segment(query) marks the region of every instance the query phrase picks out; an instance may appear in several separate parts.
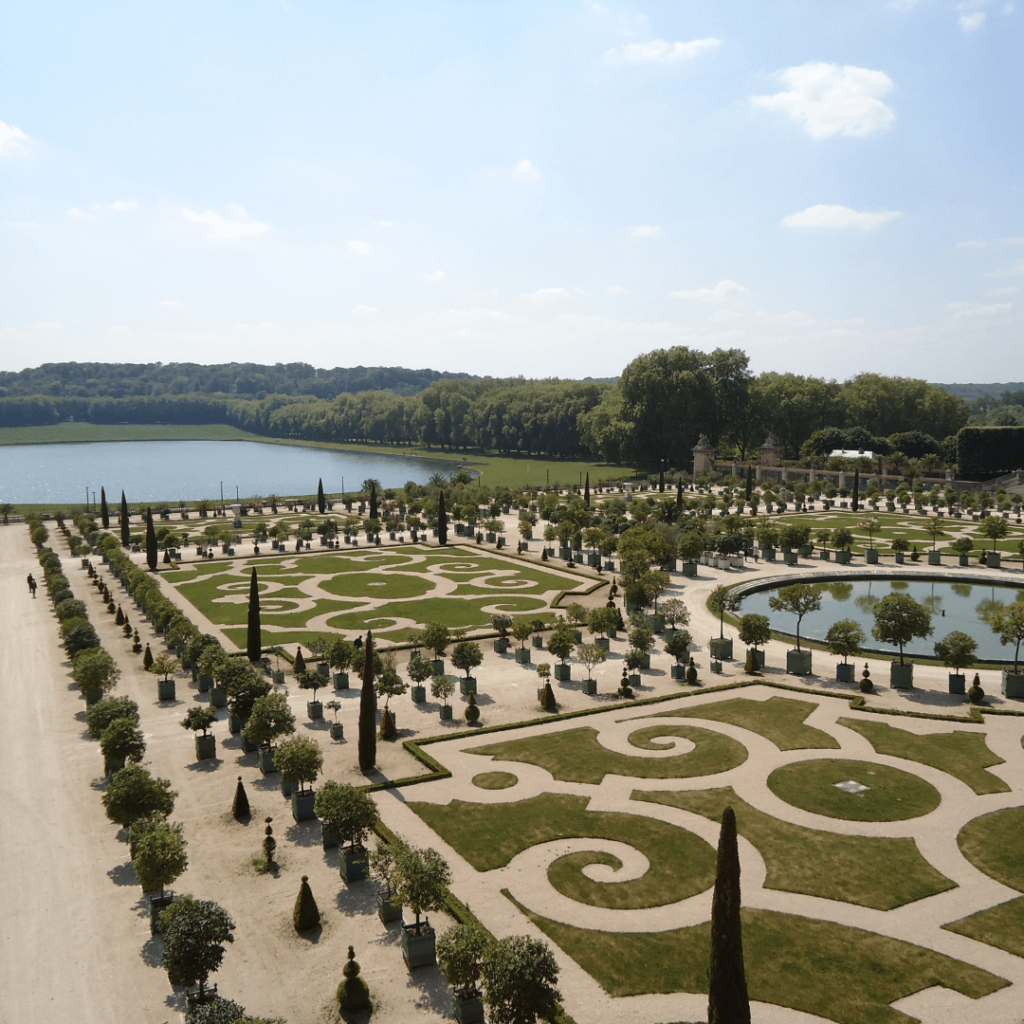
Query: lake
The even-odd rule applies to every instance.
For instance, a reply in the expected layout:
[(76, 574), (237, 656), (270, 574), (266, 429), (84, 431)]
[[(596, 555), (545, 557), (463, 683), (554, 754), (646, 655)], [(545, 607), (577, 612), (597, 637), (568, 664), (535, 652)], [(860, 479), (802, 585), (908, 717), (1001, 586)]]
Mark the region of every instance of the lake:
[[(905, 648), (905, 655), (935, 657), (933, 644), (954, 630), (965, 632), (978, 642), (977, 658), (994, 661), (1013, 661), (1014, 645), (1003, 646), (982, 617), (999, 607), (1020, 600), (1024, 592), (1019, 588), (963, 582), (946, 582), (923, 579), (913, 580), (882, 579), (878, 580), (840, 580), (816, 585), (824, 597), (820, 611), (807, 614), (801, 624), (801, 637), (824, 643), (824, 637), (831, 625), (839, 619), (852, 619), (861, 625), (867, 637), (864, 649), (891, 653), (892, 649), (871, 638), (871, 629), (874, 624), (873, 609), (882, 597), (895, 592), (906, 593), (931, 610), (933, 635), (925, 640), (915, 640)], [(776, 589), (755, 592), (744, 597), (739, 614), (756, 613), (767, 615), (772, 627), (782, 632), (795, 633), (796, 616), (771, 610), (768, 602)]]
[(399, 487), (410, 481), (425, 483), (435, 471), (449, 476), (459, 463), (406, 456), (322, 449), (248, 441), (143, 441), (16, 445), (0, 445), (0, 502), (19, 504), (79, 504), (99, 498), (101, 486), (105, 487), (109, 503), (119, 501), (122, 488), (130, 504), (220, 499), (222, 487), (225, 499), (258, 495), (315, 495), (320, 477), (327, 494), (358, 491), (363, 480), (373, 477), (385, 487)]

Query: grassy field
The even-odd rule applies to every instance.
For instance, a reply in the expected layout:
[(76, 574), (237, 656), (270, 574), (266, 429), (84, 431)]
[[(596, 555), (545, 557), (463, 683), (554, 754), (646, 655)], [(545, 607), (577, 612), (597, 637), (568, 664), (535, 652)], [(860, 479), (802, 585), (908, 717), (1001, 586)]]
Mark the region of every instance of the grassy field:
[(946, 929), (998, 948), (1024, 959), (1024, 897), (1019, 897), (942, 926)]
[(506, 866), (517, 854), (536, 845), (564, 838), (597, 838), (620, 842), (636, 849), (647, 857), (651, 865), (641, 878), (616, 883), (594, 882), (581, 872), (588, 863), (622, 867), (618, 859), (602, 852), (577, 852), (557, 859), (549, 866), (549, 878), (555, 889), (576, 902), (612, 909), (633, 909), (670, 904), (700, 893), (713, 884), (716, 853), (708, 843), (691, 832), (658, 819), (613, 812), (587, 811), (588, 797), (544, 794), (515, 803), (475, 804), (456, 800), (447, 805), (413, 802), (408, 805), (479, 872)]
[[(937, 808), (942, 798), (936, 789), (918, 776), (876, 763), (842, 759), (827, 759), (798, 762), (777, 768), (768, 778), (768, 786), (775, 795), (789, 804), (815, 814), (855, 821), (897, 821), (922, 816)], [(837, 783), (852, 781), (868, 787), (864, 792), (850, 793), (838, 788)]]
[(746, 748), (731, 738), (698, 727), (665, 725), (638, 730), (629, 737), (644, 742), (659, 736), (681, 736), (695, 743), (695, 749), (688, 753), (658, 759), (633, 757), (609, 750), (598, 742), (596, 730), (587, 727), (471, 748), (470, 753), (536, 765), (546, 770), (558, 781), (600, 784), (606, 775), (661, 779), (690, 778), (721, 773), (743, 763), (748, 757)]
[(867, 738), (877, 753), (911, 760), (943, 771), (959, 779), (980, 795), (1010, 791), (1010, 787), (1001, 779), (984, 769), (1006, 762), (990, 750), (983, 734), (958, 730), (948, 733), (921, 736), (883, 723), (865, 721), (861, 719), (840, 718), (837, 724), (850, 728)]
[(687, 810), (719, 822), (726, 806), (734, 807), (739, 833), (758, 849), (766, 862), (766, 888), (838, 900), (885, 911), (954, 888), (955, 884), (932, 867), (921, 855), (913, 839), (845, 836), (786, 823), (749, 805), (729, 787), (714, 790), (671, 792), (634, 791), (632, 798)]
[(501, 790), (511, 788), (519, 782), (518, 777), (513, 774), (505, 772), (491, 772), (475, 775), (471, 781), (474, 786), (486, 790)]
[(662, 713), (657, 717), (676, 717), (697, 718), (727, 723), (750, 730), (773, 743), (781, 750), (839, 748), (839, 743), (826, 732), (804, 725), (804, 720), (818, 705), (804, 701), (780, 697), (773, 697), (764, 702), (738, 698), (708, 705), (698, 709), (683, 709)]
[[(856, 928), (770, 911), (747, 909), (742, 912), (744, 952), (749, 998), (814, 1014), (842, 1024), (909, 1024), (912, 1019), (887, 1004), (936, 984), (977, 999), (1007, 985), (1004, 979), (955, 959), (915, 945)], [(679, 992), (706, 993), (710, 943), (710, 923), (660, 933), (610, 933), (581, 929), (544, 918), (511, 901), (613, 996)]]
[(1013, 807), (992, 812), (974, 819), (966, 824), (958, 835), (958, 844), (963, 855), (979, 870), (1003, 884), (1024, 893), (1024, 846), (1021, 842), (1021, 837), (1024, 833), (1024, 807)]

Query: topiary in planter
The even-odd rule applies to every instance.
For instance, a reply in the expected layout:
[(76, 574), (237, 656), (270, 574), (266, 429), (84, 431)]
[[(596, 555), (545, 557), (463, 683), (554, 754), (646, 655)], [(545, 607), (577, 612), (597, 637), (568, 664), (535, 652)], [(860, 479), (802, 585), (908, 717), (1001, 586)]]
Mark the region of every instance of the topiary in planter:
[(369, 1005), (370, 1000), (368, 986), (360, 976), (360, 966), (355, 959), (354, 948), (349, 945), (348, 954), (348, 961), (343, 969), (344, 979), (339, 985), (337, 991), (337, 997), (340, 1008), (343, 1012), (357, 1012)]
[(480, 717), (480, 711), (476, 701), (475, 694), (471, 692), (468, 696), (468, 702), (464, 714), (465, 720), (469, 723), (476, 723)]
[(301, 886), (293, 911), (293, 925), (296, 931), (300, 932), (320, 926), (320, 913), (308, 883), (308, 876), (302, 875)]
[(239, 776), (237, 782), (235, 793), (232, 805), (232, 816), (237, 820), (242, 821), (250, 818), (250, 806), (241, 776)]
[(873, 683), (870, 677), (870, 672), (868, 664), (866, 662), (865, 665), (859, 686), (861, 693), (873, 693)]
[(544, 687), (544, 691), (541, 697), (540, 706), (546, 710), (554, 710), (557, 706), (557, 702), (553, 691), (550, 682), (546, 682)]
[(393, 740), (397, 734), (397, 728), (394, 714), (386, 707), (382, 710), (380, 729), (380, 738), (386, 740)]
[(753, 675), (759, 674), (760, 666), (758, 658), (755, 650), (752, 648), (747, 650), (744, 670), (746, 674)]
[(968, 698), (973, 705), (980, 705), (984, 703), (985, 695), (980, 683), (980, 676), (976, 672), (972, 684), (967, 693)]
[(688, 685), (696, 685), (698, 681), (698, 675), (696, 665), (692, 656), (691, 655), (686, 671), (686, 681)]

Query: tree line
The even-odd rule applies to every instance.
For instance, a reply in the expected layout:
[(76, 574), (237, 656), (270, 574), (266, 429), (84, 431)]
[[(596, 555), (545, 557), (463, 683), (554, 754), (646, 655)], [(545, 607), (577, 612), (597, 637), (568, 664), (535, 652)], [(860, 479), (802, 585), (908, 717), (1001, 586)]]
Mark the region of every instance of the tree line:
[[(941, 444), (969, 421), (967, 401), (925, 381), (866, 373), (845, 381), (787, 373), (750, 373), (747, 354), (738, 349), (702, 351), (679, 346), (643, 354), (626, 366), (618, 383), (550, 379), (449, 377), (434, 380), (412, 395), (391, 387), (355, 391), (246, 393), (255, 363), (204, 368), (207, 388), (219, 381), (220, 391), (142, 393), (145, 379), (128, 395), (66, 393), (12, 393), (7, 378), (16, 377), (30, 388), (33, 371), (0, 376), (0, 426), (35, 426), (73, 420), (97, 423), (225, 423), (262, 435), (324, 441), (380, 443), (598, 459), (617, 464), (686, 469), (692, 465), (692, 448), (705, 433), (721, 458), (756, 456), (767, 434), (776, 435), (787, 458), (812, 457), (841, 441), (883, 452), (901, 447), (884, 439), (912, 433), (921, 451), (942, 451)], [(80, 369), (64, 390), (90, 388), (108, 364), (49, 364)], [(120, 373), (128, 364), (114, 365), (104, 387), (136, 387)], [(338, 382), (340, 371), (314, 371), (305, 364), (288, 364), (295, 380), (307, 370)], [(150, 365), (171, 372), (186, 364)]]

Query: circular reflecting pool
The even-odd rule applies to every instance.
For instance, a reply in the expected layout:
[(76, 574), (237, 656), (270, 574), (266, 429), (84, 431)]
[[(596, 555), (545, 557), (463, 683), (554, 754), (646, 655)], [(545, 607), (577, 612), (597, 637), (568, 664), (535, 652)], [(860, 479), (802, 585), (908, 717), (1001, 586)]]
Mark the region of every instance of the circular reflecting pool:
[[(1015, 587), (986, 585), (976, 582), (956, 582), (921, 579), (837, 580), (813, 584), (823, 595), (821, 611), (806, 614), (801, 624), (801, 637), (822, 642), (831, 625), (841, 619), (852, 619), (862, 626), (867, 637), (866, 649), (890, 653), (892, 649), (873, 640), (871, 634), (874, 608), (883, 597), (894, 592), (907, 593), (932, 611), (933, 635), (925, 640), (916, 640), (906, 647), (907, 655), (934, 657), (934, 643), (955, 629), (965, 632), (978, 641), (978, 659), (996, 661), (1012, 661), (1014, 653), (1013, 645), (1001, 645), (983, 617), (1013, 601), (1024, 601), (1024, 590)], [(769, 606), (769, 600), (784, 583), (775, 588), (762, 590), (745, 596), (738, 614), (759, 613), (767, 616), (773, 629), (787, 633), (796, 633), (796, 617), (788, 613), (773, 611)]]

